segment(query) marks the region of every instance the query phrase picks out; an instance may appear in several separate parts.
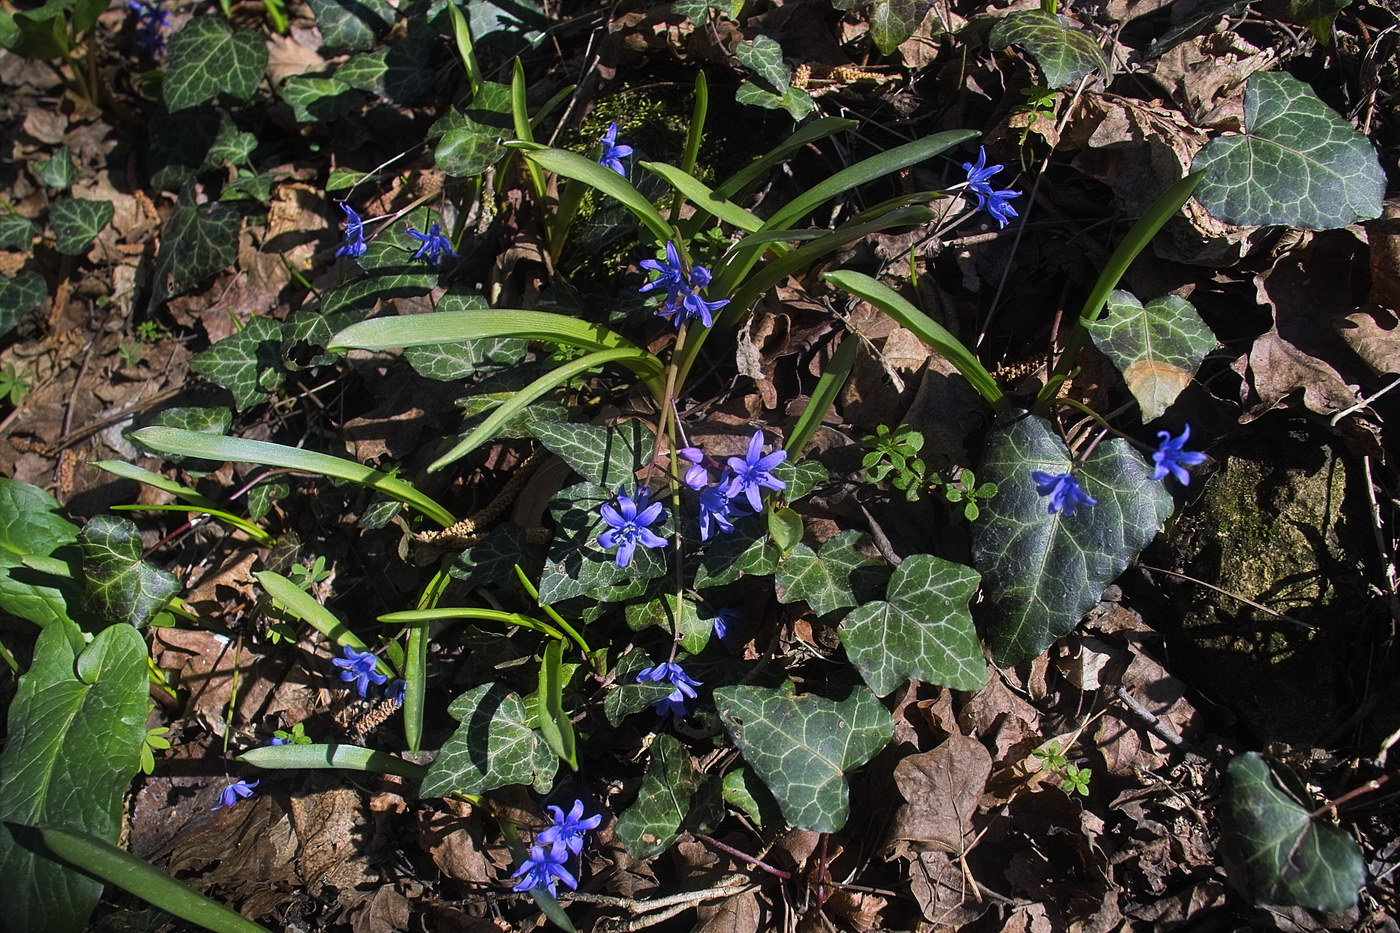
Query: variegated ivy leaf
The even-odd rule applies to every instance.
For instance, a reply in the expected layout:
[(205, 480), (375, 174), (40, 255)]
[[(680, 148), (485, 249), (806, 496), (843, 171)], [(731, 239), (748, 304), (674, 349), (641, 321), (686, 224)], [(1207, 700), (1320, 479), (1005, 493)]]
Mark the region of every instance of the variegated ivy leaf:
[(1246, 83), (1244, 124), (1246, 132), (1212, 139), (1195, 157), (1191, 171), (1206, 173), (1194, 194), (1212, 215), (1231, 224), (1254, 225), (1278, 224), (1311, 229), (1333, 229), (1380, 216), (1386, 179), (1370, 141), (1320, 100), (1308, 85), (1285, 73), (1254, 72)]
[(880, 52), (888, 56), (913, 34), (928, 6), (912, 0), (875, 0), (868, 17), (871, 37)]
[(547, 422), (538, 424), (533, 427), (536, 438), (552, 453), (558, 456), (586, 480), (614, 492), (622, 484), (631, 495), (636, 473), (651, 460), (655, 441), (655, 433), (636, 420), (609, 427), (573, 423)]
[(150, 308), (153, 312), (166, 297), (184, 292), (233, 263), (237, 257), (240, 216), (237, 210), (219, 202), (203, 205), (196, 204), (191, 193), (186, 189), (165, 220), (154, 272), (155, 283)]
[[(586, 481), (563, 490), (550, 503), (550, 513), (556, 529), (540, 579), (539, 588), (541, 602), (547, 605), (587, 593), (597, 599), (608, 599), (607, 590), (615, 585), (640, 583), (666, 574), (669, 548), (648, 548), (638, 545), (627, 568), (616, 566), (616, 550), (602, 549), (598, 543), (598, 536), (609, 527), (600, 514), (602, 503), (615, 501), (613, 491)], [(650, 529), (669, 541), (672, 532), (669, 510)]]
[(790, 461), (785, 461), (772, 470), (772, 475), (787, 484), (787, 488), (781, 492), (781, 497), (789, 503), (802, 499), (818, 484), (828, 479), (828, 473), (825, 468), (814, 460), (807, 459), (794, 464)]
[(330, 122), (358, 107), (361, 97), (349, 85), (335, 77), (296, 75), (286, 79), (280, 87), (279, 97), (291, 107), (295, 120), (299, 123)]
[[(352, 312), (360, 318), (372, 312), (380, 302), (400, 298), (410, 298), (426, 295), (436, 283), (436, 274), (428, 267), (421, 266), (417, 268), (393, 273), (372, 274), (353, 279), (336, 286), (322, 295), (320, 310), (326, 316)], [(375, 244), (369, 244), (371, 250)]]
[(734, 53), (742, 65), (758, 78), (758, 83), (767, 90), (781, 97), (787, 92), (790, 86), (792, 70), (784, 61), (781, 45), (768, 36), (761, 35), (751, 42), (746, 41), (737, 43), (734, 48)]
[(850, 613), (841, 625), (841, 639), (851, 661), (877, 696), (886, 696), (910, 678), (959, 690), (978, 690), (986, 681), (986, 668), (982, 648), (967, 607), (981, 579), (973, 569), (923, 553), (908, 557), (894, 571), (888, 584), (887, 601), (865, 603)]
[(778, 601), (787, 604), (804, 599), (815, 613), (822, 615), (859, 604), (858, 591), (867, 591), (878, 585), (888, 571), (887, 565), (863, 556), (854, 547), (861, 534), (853, 529), (838, 533), (824, 543), (817, 553), (805, 544), (799, 544), (788, 554), (778, 559), (775, 575)]
[(420, 796), (446, 796), (455, 792), (474, 795), (512, 784), (530, 784), (540, 793), (545, 793), (552, 785), (558, 761), (538, 731), (530, 727), (525, 703), (518, 694), (509, 691), (502, 684), (486, 683), (458, 696), (448, 708), (449, 715), (461, 722), (423, 778)]
[(509, 584), (516, 579), (514, 569), (516, 565), (526, 565), (527, 544), (524, 529), (513, 523), (508, 522), (491, 530), (481, 542), (461, 552), (448, 568), (450, 574), (454, 579), (461, 580), (468, 589), (484, 586), (495, 587)]
[(48, 295), (47, 285), (43, 277), (30, 269), (23, 269), (13, 276), (0, 275), (0, 337), (5, 336), (16, 326), (24, 315), (39, 307)]
[(97, 235), (113, 217), (114, 205), (109, 201), (101, 201), (71, 197), (56, 201), (52, 206), (49, 219), (55, 235), (55, 248), (64, 255), (76, 256), (85, 254), (91, 246)]
[(242, 330), (221, 340), (192, 359), (189, 366), (192, 370), (229, 390), (234, 396), (236, 408), (242, 410), (264, 401), (268, 393), (280, 387), (286, 372), (282, 360), (282, 340), (281, 325), (267, 318), (253, 316)]
[(837, 832), (845, 825), (849, 812), (847, 774), (875, 756), (893, 738), (893, 722), (887, 710), (867, 688), (857, 686), (846, 700), (837, 702), (813, 695), (795, 696), (785, 691), (753, 686), (734, 686), (714, 691), (720, 719), (741, 753), (773, 793), (788, 824), (815, 832)]
[(462, 177), (477, 175), (496, 164), (507, 152), (500, 140), (514, 134), (510, 109), (510, 90), (508, 86), (493, 82), (483, 82), (480, 92), (464, 110), (451, 110), (435, 123), (429, 131), (429, 139), (435, 142), (434, 156), (437, 166), (447, 174)]
[(1048, 87), (1057, 88), (1076, 83), (1094, 70), (1106, 76), (1108, 68), (1098, 44), (1089, 33), (1068, 17), (1039, 10), (1025, 10), (1006, 15), (992, 30), (988, 42), (994, 49), (1017, 44), (1037, 63)]
[(4, 213), (0, 215), (0, 249), (28, 251), (38, 230), (38, 225), (20, 214)]
[(70, 146), (63, 144), (49, 160), (41, 160), (36, 163), (36, 172), (41, 181), (49, 187), (61, 190), (71, 187), (77, 181), (78, 171)]
[[(411, 366), (424, 377), (440, 381), (456, 381), (464, 379), (481, 369), (488, 371), (517, 365), (523, 359), (528, 343), (525, 339), (500, 337), (405, 348), (404, 354)], [(455, 289), (444, 294), (436, 307), (437, 311), (489, 310), (489, 304), (484, 296), (474, 291)]]
[(705, 612), (690, 598), (680, 598), (678, 607), (675, 593), (665, 593), (653, 599), (628, 605), (625, 610), (625, 618), (630, 628), (637, 631), (654, 626), (662, 629), (668, 633), (678, 632), (681, 649), (690, 654), (698, 654), (709, 641), (714, 627), (714, 613)]
[(308, 0), (325, 47), (344, 52), (360, 52), (372, 48), (378, 38), (388, 31), (396, 17), (394, 8), (384, 0)]
[(996, 665), (1008, 666), (1036, 657), (1056, 639), (1072, 631), (1084, 614), (1096, 604), (1105, 588), (1152, 539), (1173, 510), (1173, 500), (1161, 482), (1151, 480), (1151, 467), (1123, 439), (1104, 440), (1073, 474), (1084, 491), (1098, 501), (1093, 507), (1081, 506), (1073, 515), (1047, 514), (1047, 499), (1038, 494), (1032, 470), (1056, 475), (1072, 471), (1071, 455), (1047, 420), (1024, 412), (1001, 417), (988, 436), (978, 479), (998, 484), (998, 495), (984, 504), (981, 519), (973, 527), (973, 563), (982, 574), (987, 613), (986, 633)]
[(82, 570), (86, 583), (89, 608), (110, 624), (125, 623), (139, 627), (145, 626), (181, 590), (180, 581), (173, 575), (157, 568), (142, 559), (142, 547), (139, 529), (129, 520), (100, 515), (90, 520), (78, 534), (78, 542), (82, 552)]
[[(334, 73), (335, 77), (356, 89), (376, 94), (397, 103), (409, 103), (420, 99), (432, 90), (434, 75), (432, 64), (434, 48), (433, 44), (417, 37), (412, 38), (376, 52), (356, 55), (339, 65)], [(337, 180), (334, 172), (326, 190), (338, 190), (331, 185)]]
[(625, 717), (650, 707), (668, 696), (674, 689), (669, 681), (647, 681), (637, 682), (637, 673), (655, 665), (641, 648), (633, 648), (619, 658), (616, 665), (614, 685), (607, 692), (604, 699), (604, 713), (609, 723), (615, 727)]
[(696, 571), (695, 586), (699, 589), (721, 586), (735, 581), (744, 573), (760, 576), (773, 573), (777, 567), (779, 551), (769, 538), (766, 523), (762, 516), (751, 516), (735, 522), (735, 532), (714, 536), (701, 557)]
[(701, 783), (701, 776), (695, 767), (687, 750), (677, 739), (667, 733), (659, 733), (651, 745), (649, 762), (636, 801), (618, 817), (615, 832), (631, 857), (638, 860), (651, 858), (665, 851), (679, 838), (681, 827), (690, 814), (692, 799)]
[(1085, 325), (1097, 347), (1120, 371), (1128, 388), (1139, 403), (1144, 422), (1150, 422), (1161, 416), (1187, 386), (1206, 355), (1215, 345), (1215, 337), (1189, 302), (1177, 296), (1168, 295), (1155, 299), (1144, 306), (1129, 291), (1115, 290), (1109, 295), (1106, 313), (1097, 321)]
[(751, 81), (743, 81), (736, 92), (736, 100), (741, 103), (769, 109), (785, 109), (794, 120), (800, 120), (810, 114), (815, 107), (813, 99), (805, 89), (790, 85), (783, 94), (777, 94)]
[(213, 100), (222, 93), (241, 101), (249, 100), (263, 76), (268, 62), (268, 50), (263, 38), (251, 30), (231, 27), (221, 15), (205, 13), (192, 18), (170, 39), (163, 88), (164, 101), (168, 110), (172, 112)]

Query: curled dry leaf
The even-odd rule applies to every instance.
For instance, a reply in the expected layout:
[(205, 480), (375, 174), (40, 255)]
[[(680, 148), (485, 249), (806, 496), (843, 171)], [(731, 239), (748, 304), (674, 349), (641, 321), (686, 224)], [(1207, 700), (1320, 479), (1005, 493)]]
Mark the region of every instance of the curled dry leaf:
[(930, 849), (956, 855), (963, 854), (975, 836), (973, 821), (983, 789), (991, 772), (992, 756), (978, 740), (965, 736), (952, 736), (935, 750), (903, 758), (894, 768), (894, 780), (906, 803), (897, 812), (885, 844), (886, 858), (905, 857)]

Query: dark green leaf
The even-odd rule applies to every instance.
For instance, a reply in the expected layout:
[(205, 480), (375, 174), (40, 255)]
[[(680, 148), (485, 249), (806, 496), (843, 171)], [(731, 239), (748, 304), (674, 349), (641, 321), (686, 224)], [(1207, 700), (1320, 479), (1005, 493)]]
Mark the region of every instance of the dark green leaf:
[(50, 220), (55, 236), (57, 250), (66, 255), (78, 256), (86, 253), (101, 230), (113, 218), (114, 206), (110, 201), (101, 201), (70, 197), (55, 202), (51, 207)]
[(1150, 422), (1161, 416), (1187, 386), (1205, 356), (1215, 345), (1215, 337), (1188, 301), (1172, 294), (1150, 301), (1145, 307), (1129, 292), (1116, 290), (1109, 295), (1106, 313), (1086, 327), (1096, 346), (1119, 370), (1141, 409), (1144, 422)]
[[(411, 39), (377, 52), (355, 56), (338, 66), (334, 76), (355, 89), (377, 94), (398, 103), (409, 103), (417, 100), (431, 91), (435, 79), (432, 67), (433, 45), (425, 41)], [(337, 190), (328, 183), (327, 190)]]
[(373, 47), (377, 39), (389, 30), (395, 19), (395, 9), (383, 0), (308, 0), (322, 36), (324, 47), (346, 52), (365, 51)]
[(921, 21), (924, 8), (915, 0), (875, 0), (869, 15), (870, 33), (873, 41), (882, 54), (889, 55), (913, 34)]
[(786, 94), (791, 85), (791, 68), (784, 61), (781, 47), (774, 39), (761, 35), (751, 42), (738, 42), (734, 48), (734, 53), (744, 67), (754, 74), (764, 89), (780, 97)]
[(1310, 87), (1285, 73), (1255, 72), (1248, 80), (1245, 97), (1245, 133), (1214, 138), (1195, 157), (1191, 171), (1206, 173), (1194, 194), (1211, 214), (1227, 223), (1247, 225), (1279, 224), (1310, 229), (1333, 229), (1380, 216), (1386, 179), (1370, 141), (1318, 99)]
[(282, 100), (290, 106), (297, 123), (330, 122), (354, 109), (359, 104), (359, 96), (345, 83), (337, 78), (303, 75), (288, 77), (282, 85), (279, 94)]
[(203, 14), (192, 18), (170, 39), (163, 88), (165, 106), (173, 112), (214, 100), (221, 92), (241, 101), (249, 100), (263, 76), (268, 62), (268, 51), (264, 40), (252, 30), (231, 27), (221, 15)]
[(444, 745), (424, 778), (419, 792), (421, 796), (446, 796), (454, 792), (474, 795), (512, 784), (530, 784), (540, 793), (546, 792), (552, 784), (557, 767), (556, 758), (538, 732), (529, 726), (526, 708), (520, 696), (495, 683), (486, 683), (458, 696), (448, 708), (449, 714), (461, 723)]
[[(0, 213), (0, 249), (10, 249), (28, 251), (31, 247), (33, 238), (38, 232), (38, 225), (21, 215), (12, 213)], [(5, 305), (0, 302), (0, 308)]]
[(290, 495), (291, 489), (290, 483), (284, 479), (260, 482), (249, 490), (247, 494), (247, 506), (249, 519), (254, 522), (260, 522), (270, 511), (274, 504)]
[[(1181, 14), (1181, 18), (1162, 34), (1143, 54), (1143, 61), (1149, 61), (1159, 57), (1176, 46), (1208, 31), (1225, 16), (1241, 16), (1255, 0), (1202, 0), (1202, 2)], [(1177, 14), (1174, 9), (1172, 18), (1177, 21)]]
[(1025, 10), (1007, 15), (998, 23), (989, 36), (989, 45), (999, 48), (1014, 44), (1020, 46), (1038, 65), (1047, 85), (1053, 89), (1076, 83), (1095, 70), (1106, 77), (1109, 70), (1098, 45), (1090, 34), (1068, 17), (1039, 10)]
[[(404, 354), (411, 366), (421, 375), (439, 381), (455, 381), (464, 379), (479, 370), (491, 371), (520, 364), (528, 344), (525, 339), (503, 338), (485, 338), (476, 340), (407, 347)], [(445, 293), (436, 311), (484, 310), (490, 307), (484, 297), (477, 293), (458, 290)]]
[(653, 626), (660, 628), (669, 635), (678, 631), (680, 648), (691, 655), (701, 652), (710, 639), (714, 625), (714, 613), (703, 612), (693, 600), (687, 597), (680, 600), (678, 609), (675, 593), (666, 593), (654, 599), (630, 604), (626, 607), (625, 618), (630, 628), (637, 631)]
[(628, 494), (632, 493), (636, 473), (651, 461), (655, 439), (653, 433), (640, 422), (633, 420), (612, 427), (552, 422), (537, 424), (534, 429), (535, 435), (546, 448), (563, 460), (583, 478), (612, 492), (620, 486), (626, 486)]
[(1348, 832), (1314, 815), (1316, 808), (1298, 779), (1280, 768), (1274, 770), (1258, 753), (1250, 752), (1233, 757), (1228, 768), (1227, 813), (1226, 829), (1228, 848), (1256, 904), (1306, 907), (1313, 910), (1342, 913), (1356, 908), (1359, 891), (1366, 878), (1365, 865), (1357, 843)]
[(1173, 500), (1160, 482), (1153, 482), (1148, 464), (1121, 438), (1102, 442), (1074, 474), (1083, 490), (1099, 504), (1080, 508), (1073, 515), (1047, 514), (1047, 498), (1039, 496), (1031, 471), (1056, 475), (1071, 471), (1070, 453), (1045, 419), (1023, 413), (1000, 417), (987, 439), (979, 480), (998, 484), (998, 496), (983, 505), (982, 519), (973, 527), (973, 563), (982, 574), (988, 614), (987, 635), (995, 663), (1004, 667), (1036, 657), (1056, 639), (1072, 631), (1085, 613), (1097, 603), (1104, 589), (1152, 539), (1173, 510)]
[(1293, 22), (1308, 27), (1319, 40), (1330, 43), (1332, 37), (1332, 25), (1339, 13), (1355, 0), (1289, 0), (1289, 15)]
[(18, 323), (23, 316), (41, 305), (48, 295), (47, 284), (42, 276), (30, 269), (23, 269), (13, 276), (0, 276), (0, 337), (7, 335)]
[(857, 686), (846, 700), (839, 703), (813, 695), (794, 696), (784, 691), (752, 686), (734, 686), (714, 691), (721, 720), (741, 753), (773, 793), (788, 824), (816, 832), (837, 832), (846, 824), (849, 808), (846, 774), (873, 758), (893, 737), (893, 722), (887, 710), (867, 688)]
[(71, 149), (66, 144), (60, 146), (51, 159), (36, 162), (37, 174), (41, 182), (52, 189), (66, 189), (77, 181), (78, 171)]
[(507, 523), (493, 529), (482, 542), (464, 551), (449, 565), (449, 573), (454, 579), (461, 580), (469, 590), (480, 586), (497, 587), (508, 584), (515, 579), (514, 566), (527, 563), (527, 546), (524, 529), (513, 523)]
[(675, 688), (667, 681), (649, 681), (637, 682), (635, 675), (654, 664), (641, 648), (633, 648), (619, 658), (615, 670), (615, 681), (604, 697), (604, 712), (609, 723), (615, 727), (626, 716), (640, 711), (666, 698)]
[(177, 114), (161, 110), (152, 117), (149, 129), (149, 155), (152, 183), (162, 190), (177, 190), (203, 169), (219, 165), (220, 161), (212, 156), (211, 152), (217, 140), (225, 134), (224, 123), (233, 124), (226, 114), (212, 107), (198, 107), (184, 110)]
[(150, 703), (146, 648), (141, 635), (127, 624), (103, 628), (87, 647), (73, 624), (62, 620), (46, 627), (39, 635), (31, 668), (21, 677), (8, 714), (8, 732), (0, 766), (0, 877), (5, 878), (5, 928), (50, 933), (79, 933), (102, 893), (102, 883), (20, 845), (7, 826), (49, 824), (84, 831), (111, 843), (118, 839), (123, 811), (122, 798), (138, 768)]
[(497, 163), (507, 151), (502, 144), (503, 131), (498, 127), (477, 122), (462, 112), (453, 110), (440, 119), (430, 130), (430, 138), (437, 139), (434, 157), (438, 168), (449, 175), (463, 177), (478, 175)]
[(692, 798), (698, 786), (700, 777), (686, 748), (673, 736), (661, 732), (653, 741), (646, 773), (635, 802), (619, 816), (615, 828), (617, 836), (632, 858), (641, 860), (651, 858), (665, 851), (679, 838), (680, 829), (690, 812)]
[(250, 319), (242, 330), (220, 341), (191, 359), (190, 368), (233, 393), (236, 406), (240, 411), (265, 400), (267, 394), (279, 387), (286, 374), (282, 361), (282, 339), (281, 326), (268, 318), (256, 317)]
[(781, 493), (782, 498), (789, 503), (797, 501), (808, 495), (815, 486), (829, 478), (825, 468), (814, 460), (804, 460), (795, 464), (791, 462), (791, 452), (788, 459), (772, 470), (773, 477), (787, 483), (787, 489)]
[(220, 203), (198, 206), (183, 197), (166, 219), (155, 267), (155, 280), (158, 284), (151, 304), (157, 305), (168, 280), (170, 286), (165, 296), (183, 293), (210, 276), (232, 264), (237, 258), (240, 219), (237, 210)]
[(791, 552), (778, 560), (775, 577), (779, 602), (787, 604), (803, 599), (819, 616), (859, 604), (855, 586), (872, 579), (872, 571), (885, 569), (885, 565), (860, 555), (854, 547), (861, 534), (854, 530), (846, 530), (832, 537), (821, 546), (819, 554), (804, 544), (797, 545)]
[(671, 7), (672, 12), (690, 19), (696, 26), (704, 26), (709, 19), (710, 0), (673, 0)]
[(700, 560), (700, 565), (696, 572), (695, 586), (701, 589), (725, 585), (738, 579), (744, 573), (759, 576), (771, 574), (776, 570), (779, 557), (778, 549), (769, 539), (765, 523), (756, 516), (735, 522), (735, 531), (714, 537)]
[[(227, 434), (232, 422), (232, 411), (224, 407), (180, 407), (163, 410), (148, 421), (150, 426), (169, 427), (218, 435)], [(222, 462), (186, 457), (176, 454), (160, 454), (169, 462), (181, 467), (192, 474), (198, 476), (213, 472), (218, 469)]]
[(225, 202), (243, 200), (256, 201), (265, 207), (269, 204), (273, 187), (288, 176), (283, 172), (268, 172), (254, 175), (243, 175), (226, 184), (220, 192), (219, 200)]
[(79, 529), (61, 516), (59, 503), (49, 494), (34, 486), (0, 477), (0, 609), (44, 627), (56, 620), (69, 620), (69, 607), (76, 594), (64, 581), (48, 578), (23, 566), (22, 559), (27, 556), (42, 557), (52, 556), (59, 547), (75, 542)]
[(783, 94), (776, 94), (753, 82), (745, 81), (740, 84), (735, 96), (738, 102), (768, 109), (785, 109), (794, 120), (801, 120), (814, 110), (815, 105), (809, 93), (804, 89), (790, 85)]
[(419, 270), (364, 276), (338, 285), (323, 294), (321, 300), (321, 312), (327, 316), (353, 312), (358, 317), (363, 317), (373, 312), (380, 302), (392, 299), (417, 297), (427, 294), (436, 282), (436, 274), (425, 267)]
[(22, 56), (33, 59), (61, 59), (70, 48), (69, 33), (65, 12), (69, 5), (67, 0), (47, 0), (42, 6), (31, 10), (11, 13), (8, 9), (0, 11), (0, 35), (4, 40), (5, 47)]
[(240, 131), (227, 111), (219, 110), (219, 126), (217, 134), (205, 158), (205, 168), (218, 168), (227, 163), (237, 166), (247, 165), (257, 145), (257, 138), (253, 133)]
[(82, 570), (86, 581), (89, 605), (98, 616), (112, 624), (124, 623), (143, 628), (179, 591), (182, 585), (174, 575), (159, 569), (143, 560), (140, 532), (133, 521), (100, 514), (88, 521), (77, 537), (82, 553)]
[(967, 606), (976, 590), (980, 578), (973, 569), (921, 553), (905, 559), (895, 570), (889, 582), (887, 601), (866, 603), (850, 613), (841, 625), (841, 639), (852, 662), (876, 695), (886, 696), (910, 678), (959, 690), (977, 690), (987, 681), (982, 649)]

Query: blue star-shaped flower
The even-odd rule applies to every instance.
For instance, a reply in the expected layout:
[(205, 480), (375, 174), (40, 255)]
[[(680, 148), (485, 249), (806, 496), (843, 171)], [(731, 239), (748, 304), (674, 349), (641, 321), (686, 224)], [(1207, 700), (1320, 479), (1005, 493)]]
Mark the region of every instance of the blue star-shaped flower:
[(555, 895), (557, 881), (561, 881), (571, 889), (577, 889), (577, 879), (563, 866), (568, 856), (567, 851), (562, 844), (556, 843), (547, 848), (541, 845), (535, 845), (530, 848), (529, 856), (511, 877), (521, 879), (512, 889), (518, 892), (524, 892), (542, 886), (547, 888), (551, 896)]
[(647, 259), (640, 262), (642, 268), (659, 274), (658, 278), (648, 282), (639, 288), (639, 292), (645, 293), (657, 288), (664, 288), (667, 294), (664, 306), (678, 305), (683, 299), (687, 291), (686, 277), (678, 251), (673, 242), (668, 241), (665, 250), (666, 260)]
[(1096, 505), (1097, 501), (1082, 490), (1074, 476), (1069, 473), (1053, 475), (1040, 471), (1033, 471), (1031, 475), (1037, 486), (1038, 493), (1043, 496), (1049, 496), (1048, 514), (1062, 513), (1067, 516), (1072, 516), (1079, 505), (1090, 506)]
[(1189, 485), (1190, 477), (1186, 467), (1195, 467), (1208, 459), (1204, 453), (1187, 451), (1183, 449), (1190, 435), (1190, 424), (1184, 426), (1182, 433), (1173, 439), (1168, 431), (1158, 432), (1159, 446), (1152, 456), (1155, 466), (1152, 480), (1163, 480), (1169, 473), (1184, 485)]
[(968, 173), (967, 178), (968, 190), (977, 198), (977, 208), (990, 214), (997, 222), (999, 227), (1005, 227), (1010, 218), (1018, 216), (1017, 211), (1007, 202), (1012, 198), (1019, 197), (1021, 193), (1010, 189), (993, 190), (990, 184), (990, 177), (1003, 169), (1002, 165), (986, 166), (985, 147), (979, 147), (979, 156), (976, 163), (963, 163), (964, 170)]
[(336, 251), (335, 256), (361, 256), (367, 249), (367, 245), (364, 240), (363, 222), (357, 213), (344, 202), (339, 205), (346, 216), (344, 242)]
[(220, 791), (219, 802), (216, 806), (210, 808), (210, 812), (235, 805), (239, 800), (251, 797), (260, 781), (253, 781), (239, 780), (228, 784)]
[(707, 541), (717, 531), (729, 533), (734, 530), (730, 511), (735, 503), (726, 495), (722, 486), (708, 486), (699, 492), (699, 522), (702, 541)]
[(340, 674), (342, 681), (355, 683), (357, 693), (362, 698), (366, 697), (369, 684), (383, 685), (389, 677), (376, 669), (377, 659), (372, 652), (360, 652), (346, 644), (343, 648), (344, 658), (332, 658), (332, 664), (343, 669)]
[(432, 265), (437, 265), (443, 252), (452, 257), (457, 257), (448, 238), (441, 234), (441, 224), (434, 221), (426, 234), (417, 231), (410, 226), (407, 230), (408, 234), (423, 243), (414, 254), (413, 259), (426, 258)]
[(743, 494), (755, 512), (761, 512), (760, 487), (778, 491), (784, 490), (788, 487), (785, 482), (772, 476), (769, 472), (787, 459), (786, 450), (778, 450), (766, 456), (762, 455), (763, 434), (758, 430), (751, 440), (745, 458), (733, 457), (728, 458), (728, 466), (733, 475), (723, 487), (725, 497), (734, 498)]
[(127, 8), (136, 14), (135, 37), (139, 45), (152, 57), (156, 57), (164, 51), (166, 43), (162, 31), (170, 27), (170, 12), (160, 9), (158, 3), (145, 3), (140, 0), (128, 0)]
[(391, 700), (397, 705), (402, 706), (406, 693), (407, 683), (406, 679), (396, 678), (385, 688), (384, 694), (385, 698)]
[(698, 696), (693, 688), (703, 683), (689, 677), (677, 663), (666, 662), (638, 672), (636, 681), (669, 681), (675, 689), (665, 698), (657, 702), (653, 707), (660, 716), (670, 712), (681, 718), (686, 714), (685, 704), (686, 700)]
[(576, 856), (581, 853), (584, 843), (584, 834), (597, 828), (603, 819), (601, 814), (583, 819), (584, 803), (577, 799), (567, 816), (560, 807), (551, 805), (546, 808), (552, 813), (553, 824), (540, 832), (536, 838), (536, 845), (543, 846), (563, 845)]
[(700, 295), (701, 290), (708, 285), (712, 277), (708, 269), (702, 266), (696, 266), (690, 272), (688, 290), (680, 292), (679, 301), (674, 301), (668, 294), (668, 301), (658, 310), (658, 314), (663, 317), (675, 315), (674, 322), (678, 328), (685, 321), (699, 320), (704, 327), (713, 326), (712, 312), (719, 310), (729, 303), (728, 298), (709, 302)]
[(598, 163), (614, 171), (623, 177), (627, 177), (626, 168), (620, 160), (633, 154), (633, 148), (629, 146), (616, 144), (616, 138), (618, 127), (614, 121), (600, 140), (603, 150)]
[(618, 548), (616, 563), (621, 569), (628, 566), (638, 544), (648, 548), (665, 547), (666, 541), (650, 529), (650, 525), (664, 518), (663, 506), (660, 502), (648, 504), (648, 490), (642, 489), (634, 499), (624, 494), (620, 486), (617, 493), (617, 508), (605, 502), (600, 509), (603, 519), (610, 527), (599, 535), (599, 544), (606, 549)]
[(722, 640), (726, 637), (728, 630), (742, 620), (742, 610), (737, 607), (732, 607), (717, 611), (714, 618), (713, 626), (716, 636)]

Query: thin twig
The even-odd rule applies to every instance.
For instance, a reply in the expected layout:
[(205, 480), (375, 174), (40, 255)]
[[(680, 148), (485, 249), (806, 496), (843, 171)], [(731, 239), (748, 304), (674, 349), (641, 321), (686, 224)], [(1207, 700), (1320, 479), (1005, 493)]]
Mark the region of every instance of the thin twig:
[(1138, 563), (1139, 568), (1152, 572), (1162, 573), (1185, 581), (1191, 582), (1238, 601), (1282, 620), (1299, 626), (1310, 631), (1316, 630), (1317, 626), (1298, 620), (1278, 611), (1254, 601), (1193, 577), (1173, 571)]
[(781, 879), (787, 880), (792, 877), (790, 873), (772, 866), (757, 858), (728, 845), (702, 833), (692, 832), (694, 837), (704, 843), (739, 860), (747, 863)]

